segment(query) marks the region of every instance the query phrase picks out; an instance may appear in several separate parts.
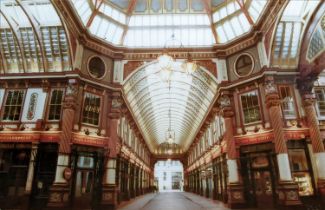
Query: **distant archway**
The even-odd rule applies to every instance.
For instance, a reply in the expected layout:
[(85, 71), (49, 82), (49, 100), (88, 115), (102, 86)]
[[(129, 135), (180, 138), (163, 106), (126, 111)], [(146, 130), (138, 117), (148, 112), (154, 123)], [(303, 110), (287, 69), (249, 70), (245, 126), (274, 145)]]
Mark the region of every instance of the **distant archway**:
[(161, 160), (156, 162), (154, 169), (155, 184), (156, 188), (159, 192), (181, 192), (183, 191), (184, 181), (184, 172), (183, 174), (184, 169), (183, 165), (180, 161), (167, 159), (169, 160)]

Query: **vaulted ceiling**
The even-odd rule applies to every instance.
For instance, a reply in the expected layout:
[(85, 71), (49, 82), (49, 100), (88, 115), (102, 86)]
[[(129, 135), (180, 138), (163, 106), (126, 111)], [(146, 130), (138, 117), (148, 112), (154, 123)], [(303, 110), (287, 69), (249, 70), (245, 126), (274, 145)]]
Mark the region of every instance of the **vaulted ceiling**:
[(173, 138), (173, 142), (181, 147), (185, 152), (194, 139), (197, 132), (215, 97), (217, 88), (217, 83), (215, 77), (200, 67), (192, 74), (188, 74), (182, 69), (182, 62), (176, 62), (171, 63), (170, 70), (173, 73), (166, 78), (166, 69), (158, 62), (154, 62), (138, 70), (129, 77), (123, 85), (123, 89), (128, 105), (132, 112), (135, 120), (136, 120), (151, 151), (155, 151), (159, 145), (168, 141), (170, 131)]
[(74, 12), (77, 14), (84, 27), (88, 29), (91, 34), (97, 37), (117, 46), (122, 46), (134, 48), (164, 47), (172, 36), (178, 40), (182, 40), (182, 45), (190, 47), (193, 46), (209, 47), (218, 44), (224, 44), (234, 40), (239, 37), (252, 30), (253, 26), (258, 23), (260, 17), (264, 12), (269, 1), (265, 0), (159, 0), (69, 0)]
[(66, 32), (58, 15), (50, 0), (25, 0), (21, 1), (9, 0), (0, 0), (0, 73), (14, 73), (37, 72), (66, 71), (71, 69), (69, 46)]

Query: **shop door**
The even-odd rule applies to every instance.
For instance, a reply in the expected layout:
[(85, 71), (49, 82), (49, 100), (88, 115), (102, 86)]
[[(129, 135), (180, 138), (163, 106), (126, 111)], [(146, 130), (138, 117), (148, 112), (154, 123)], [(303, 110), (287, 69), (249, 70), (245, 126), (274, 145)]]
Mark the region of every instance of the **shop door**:
[(54, 181), (58, 155), (57, 152), (57, 144), (40, 144), (35, 160), (34, 177), (32, 191), (31, 201), (30, 205), (30, 209), (36, 209), (40, 210), (45, 208), (47, 204), (49, 193), (50, 188)]
[(254, 182), (255, 188), (256, 204), (259, 209), (273, 207), (273, 196), (272, 181), (272, 177), (270, 171), (265, 170), (262, 170), (258, 171), (253, 171), (252, 175), (253, 175)]
[(103, 162), (95, 156), (89, 155), (81, 155), (77, 157), (77, 162), (75, 171), (74, 184), (74, 190), (73, 205), (74, 209), (96, 209), (100, 196), (100, 192), (102, 175), (101, 170), (102, 172), (102, 164), (99, 163)]

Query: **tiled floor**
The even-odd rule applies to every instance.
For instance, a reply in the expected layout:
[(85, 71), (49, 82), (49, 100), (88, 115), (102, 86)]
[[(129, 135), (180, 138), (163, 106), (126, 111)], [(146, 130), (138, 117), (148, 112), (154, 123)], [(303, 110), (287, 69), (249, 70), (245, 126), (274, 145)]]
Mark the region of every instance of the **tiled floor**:
[(165, 192), (163, 193), (150, 194), (139, 197), (120, 208), (117, 210), (229, 210), (229, 208), (226, 208), (221, 202), (213, 201), (197, 195), (191, 193), (181, 192)]

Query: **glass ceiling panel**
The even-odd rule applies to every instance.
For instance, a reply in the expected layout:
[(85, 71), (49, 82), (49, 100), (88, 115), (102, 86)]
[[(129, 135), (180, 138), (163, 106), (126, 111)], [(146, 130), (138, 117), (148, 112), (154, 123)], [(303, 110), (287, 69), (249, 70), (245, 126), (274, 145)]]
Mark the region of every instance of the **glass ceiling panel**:
[(290, 0), (284, 10), (281, 18), (278, 23), (273, 43), (272, 63), (274, 66), (278, 66), (295, 67), (298, 63), (298, 58), (299, 42), (303, 33), (305, 27), (317, 6), (321, 1), (317, 0)]
[(175, 132), (175, 136), (174, 143), (179, 144), (185, 151), (194, 138), (197, 131), (215, 96), (217, 88), (216, 80), (211, 75), (200, 68), (197, 71), (190, 75), (184, 72), (181, 66), (182, 62), (175, 61), (170, 66), (172, 73), (167, 83), (163, 78), (164, 74), (166, 70), (162, 70), (159, 61), (144, 67), (131, 75), (123, 85), (123, 91), (129, 106), (148, 144), (152, 151), (160, 144), (165, 142), (167, 133), (169, 128)]
[(71, 0), (72, 4), (73, 3), (75, 10), (81, 19), (85, 26), (86, 25), (92, 13), (92, 9), (91, 8), (88, 0), (81, 1), (79, 0)]
[[(263, 14), (267, 4), (267, 0), (246, 0), (243, 8), (242, 9), (237, 0), (231, 0), (226, 2), (228, 3), (218, 7), (218, 9), (214, 11), (212, 15), (213, 21), (217, 35), (217, 43), (226, 43), (230, 41), (235, 39), (251, 30), (253, 25), (257, 22), (262, 14)], [(252, 19), (253, 23), (251, 24), (248, 19)], [(243, 10), (247, 10), (247, 17)]]
[(10, 0), (0, 0), (0, 9), (1, 13), (0, 18), (0, 37), (1, 39), (0, 44), (1, 50), (4, 54), (5, 60), (5, 73), (32, 72), (57, 71), (61, 71), (70, 70), (71, 65), (69, 57), (69, 46), (65, 31), (62, 25), (60, 18), (50, 0), (24, 0), (20, 1)]
[(186, 47), (206, 47), (229, 42), (250, 31), (255, 23), (259, 20), (269, 1), (265, 0), (245, 0), (243, 7), (235, 0), (215, 0), (211, 1), (212, 11), (212, 23), (209, 17), (211, 15), (205, 12), (203, 0), (193, 0), (171, 1), (137, 0), (132, 12), (132, 1), (128, 0), (119, 1), (103, 0), (70, 0), (72, 6), (84, 25), (92, 34), (113, 44), (117, 45), (121, 45), (132, 48), (161, 48), (165, 46), (167, 41), (172, 36), (181, 41), (182, 45)]
[(21, 7), (17, 4), (15, 0), (7, 0), (5, 1), (0, 1), (0, 10), (9, 18), (14, 21), (14, 23), (21, 27), (31, 27), (31, 24), (28, 18)]

